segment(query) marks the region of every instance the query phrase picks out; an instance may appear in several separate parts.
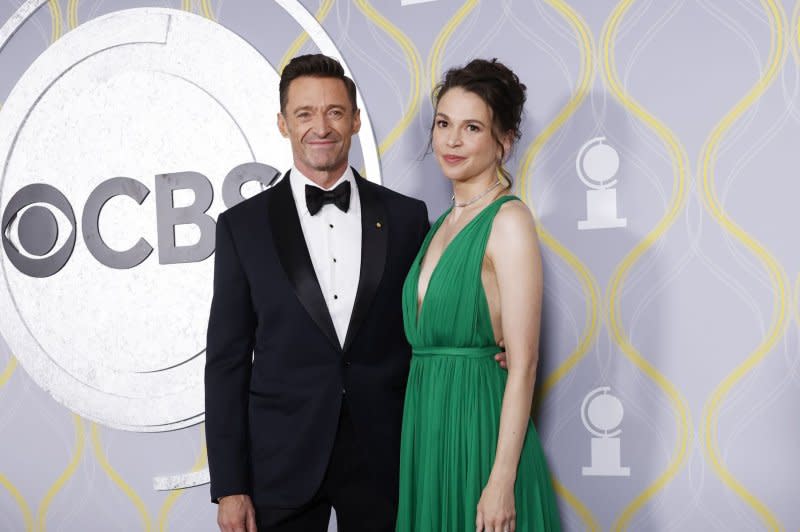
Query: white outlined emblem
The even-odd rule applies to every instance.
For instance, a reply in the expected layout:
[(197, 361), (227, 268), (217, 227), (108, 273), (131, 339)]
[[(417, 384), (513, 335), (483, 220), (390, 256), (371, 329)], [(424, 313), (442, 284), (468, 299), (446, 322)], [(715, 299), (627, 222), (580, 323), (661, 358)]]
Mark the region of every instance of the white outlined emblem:
[(584, 184), (590, 188), (586, 193), (587, 214), (586, 219), (578, 222), (578, 230), (603, 229), (624, 227), (628, 224), (626, 218), (618, 218), (617, 211), (617, 198), (615, 186), (617, 182), (616, 175), (619, 168), (619, 156), (616, 150), (604, 142), (606, 137), (597, 137), (590, 140), (582, 146), (576, 159), (576, 168), (578, 176)]
[(622, 404), (618, 398), (610, 394), (610, 387), (602, 386), (593, 390), (586, 395), (581, 406), (581, 418), (586, 429), (595, 436), (591, 439), (591, 465), (582, 467), (582, 476), (630, 476), (630, 468), (621, 466), (621, 453), (619, 436), (622, 431), (618, 428), (621, 423), (624, 412)]

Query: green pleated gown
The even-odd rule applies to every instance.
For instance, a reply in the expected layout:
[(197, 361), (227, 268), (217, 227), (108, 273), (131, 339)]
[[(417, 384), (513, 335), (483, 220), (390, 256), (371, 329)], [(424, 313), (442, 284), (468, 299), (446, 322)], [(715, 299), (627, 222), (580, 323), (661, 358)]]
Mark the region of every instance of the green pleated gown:
[[(517, 198), (504, 195), (486, 207), (458, 233), (444, 251), (432, 274), (424, 299), (418, 311), (418, 284), (421, 262), (434, 235), (449, 212), (444, 213), (430, 230), (411, 268), (403, 288), (403, 310), (405, 331), (413, 351), (405, 401), (401, 441), (400, 484), (397, 532), (457, 532), (474, 531), (477, 505), (494, 463), (502, 401), (507, 374), (492, 357), (502, 350), (495, 344), (488, 305), (481, 281), (481, 271), (486, 245), (494, 218), (503, 203)], [(515, 488), (516, 531), (560, 531), (559, 514), (545, 458), (534, 425), (529, 423), (520, 460)]]

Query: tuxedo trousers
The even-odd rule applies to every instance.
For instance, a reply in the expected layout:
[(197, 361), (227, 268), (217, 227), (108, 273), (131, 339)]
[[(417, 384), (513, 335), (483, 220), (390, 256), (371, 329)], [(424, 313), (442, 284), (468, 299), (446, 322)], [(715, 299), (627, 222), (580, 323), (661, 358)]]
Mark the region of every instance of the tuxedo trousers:
[(259, 532), (327, 532), (332, 507), (336, 511), (337, 532), (394, 532), (398, 499), (389, 497), (386, 492), (397, 493), (397, 487), (387, 490), (385, 486), (380, 486), (366, 459), (368, 451), (358, 439), (350, 413), (346, 398), (343, 397), (336, 437), (328, 466), (320, 487), (310, 501), (300, 507), (286, 508), (263, 506), (256, 507), (256, 518)]

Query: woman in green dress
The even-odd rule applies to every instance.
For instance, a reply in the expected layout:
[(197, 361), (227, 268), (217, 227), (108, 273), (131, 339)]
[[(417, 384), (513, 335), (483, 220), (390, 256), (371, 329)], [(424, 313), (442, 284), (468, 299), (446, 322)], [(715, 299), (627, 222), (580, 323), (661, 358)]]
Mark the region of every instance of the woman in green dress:
[[(403, 289), (404, 327), (413, 351), (404, 409), (401, 448), (398, 532), (462, 532), (474, 529), (480, 532), (560, 531), (558, 509), (543, 451), (530, 415), (537, 363), (542, 291), (541, 257), (533, 217), (525, 205), (508, 191), (510, 179), (502, 164), (519, 135), (526, 88), (514, 73), (498, 61), (474, 60), (464, 67), (450, 70), (435, 92), (435, 114), (430, 144), (444, 174), (453, 184), (453, 205), (433, 225), (412, 265)], [(495, 362), (504, 345), (507, 371)]]

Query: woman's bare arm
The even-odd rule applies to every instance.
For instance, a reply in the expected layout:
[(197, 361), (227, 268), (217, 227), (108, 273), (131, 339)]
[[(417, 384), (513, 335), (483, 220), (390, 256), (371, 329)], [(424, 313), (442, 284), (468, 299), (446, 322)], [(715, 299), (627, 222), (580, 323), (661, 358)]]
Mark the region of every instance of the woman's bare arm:
[(495, 270), (499, 295), (502, 336), (507, 355), (508, 377), (502, 404), (496, 455), (492, 471), (478, 507), (479, 523), (487, 527), (513, 525), (515, 513), (513, 490), (521, 452), (529, 421), (537, 366), (542, 294), (542, 268), (538, 239), (533, 218), (526, 206), (520, 202), (509, 202), (503, 206), (496, 217), (487, 248), (487, 255)]

